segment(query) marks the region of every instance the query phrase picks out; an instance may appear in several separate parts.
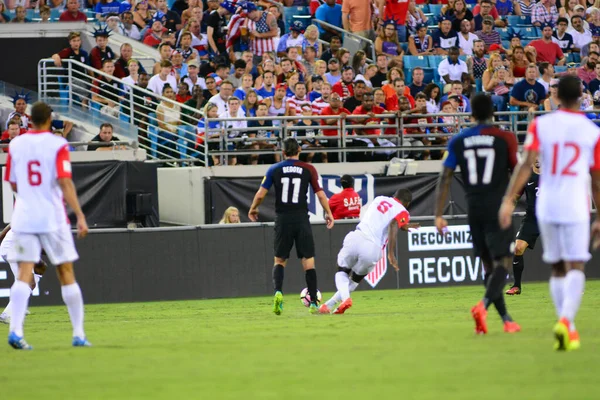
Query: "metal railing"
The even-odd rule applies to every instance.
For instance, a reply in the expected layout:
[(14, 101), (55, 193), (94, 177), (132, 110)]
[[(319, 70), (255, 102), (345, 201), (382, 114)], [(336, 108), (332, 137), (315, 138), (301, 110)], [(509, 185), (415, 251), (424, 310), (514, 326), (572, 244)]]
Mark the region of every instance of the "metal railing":
[(355, 51), (351, 51), (351, 54), (354, 54), (356, 50), (359, 50), (366, 47), (369, 51), (371, 55), (369, 61), (374, 63), (376, 60), (376, 55), (374, 43), (372, 40), (368, 39), (345, 30), (342, 28), (314, 18), (313, 22), (320, 25), (334, 30), (340, 33), (340, 37), (344, 38), (343, 39), (343, 46), (348, 49), (357, 47), (353, 44), (348, 43), (347, 39), (356, 42), (357, 40), (359, 44), (358, 47)]
[[(63, 113), (68, 112), (75, 117), (98, 127), (103, 123), (112, 123), (115, 135), (139, 142), (139, 147), (145, 150), (151, 160), (178, 162), (196, 162), (204, 166), (204, 161), (195, 150), (196, 144), (196, 132), (198, 121), (201, 116), (199, 110), (163, 97), (138, 86), (130, 86), (122, 80), (92, 68), (75, 60), (64, 59), (60, 67), (56, 66), (52, 59), (42, 59), (38, 64), (38, 91), (39, 99), (47, 102)], [(181, 114), (185, 110), (187, 115), (177, 121), (163, 123), (157, 108), (170, 105), (179, 109)], [(120, 87), (113, 90), (103, 90), (97, 85), (102, 78), (111, 80)]]

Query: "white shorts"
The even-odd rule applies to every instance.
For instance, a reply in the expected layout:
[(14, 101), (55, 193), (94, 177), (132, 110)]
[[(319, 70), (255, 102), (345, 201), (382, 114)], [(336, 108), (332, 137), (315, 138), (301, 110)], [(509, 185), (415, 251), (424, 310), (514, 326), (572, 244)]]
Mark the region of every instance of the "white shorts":
[(13, 251), (15, 260), (21, 262), (31, 262), (36, 263), (41, 260), (41, 249), (45, 251), (51, 263), (57, 266), (61, 264), (77, 261), (78, 255), (75, 247), (72, 233), (69, 226), (65, 225), (65, 227), (57, 231), (46, 233), (37, 234), (21, 233), (15, 232), (14, 237)]
[(556, 263), (560, 261), (573, 262), (586, 262), (591, 259), (591, 255), (589, 251), (590, 239), (590, 225), (589, 221), (564, 224), (553, 223), (538, 221), (539, 229), (543, 247), (543, 261), (550, 264)]
[(358, 275), (367, 275), (373, 270), (376, 264), (382, 258), (382, 250), (381, 246), (374, 242), (359, 231), (352, 231), (346, 235), (342, 248), (338, 254), (337, 261), (339, 267), (350, 269)]

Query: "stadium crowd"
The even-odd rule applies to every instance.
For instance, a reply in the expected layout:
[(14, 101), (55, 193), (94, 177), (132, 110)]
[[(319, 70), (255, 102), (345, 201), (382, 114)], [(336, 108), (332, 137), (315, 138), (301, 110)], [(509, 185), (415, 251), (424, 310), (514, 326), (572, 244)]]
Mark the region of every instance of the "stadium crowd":
[[(563, 74), (579, 75), (586, 89), (585, 110), (600, 106), (600, 0), (564, 0), (564, 5), (552, 0), (479, 0), (447, 0), (439, 4), (412, 0), (405, 2), (386, 0), (264, 0), (254, 1), (182, 0), (122, 1), (88, 0), (82, 5), (78, 0), (0, 1), (0, 22), (28, 22), (24, 10), (30, 8), (41, 14), (49, 9), (62, 9), (58, 21), (83, 21), (91, 18), (102, 23), (95, 33), (96, 45), (89, 54), (82, 50), (80, 33), (69, 34), (69, 46), (52, 56), (58, 67), (65, 58), (75, 59), (127, 82), (124, 87), (106, 78), (93, 79), (94, 95), (81, 94), (83, 104), (94, 102), (107, 109), (119, 107), (119, 95), (139, 87), (197, 110), (196, 114), (169, 101), (142, 100), (140, 106), (150, 107), (155, 102), (159, 136), (174, 141), (180, 121), (198, 121), (196, 151), (205, 144), (206, 129), (226, 126), (229, 139), (251, 137), (265, 140), (231, 142), (228, 149), (276, 149), (279, 143), (276, 116), (295, 117), (291, 131), (302, 143), (308, 161), (337, 162), (337, 153), (318, 152), (321, 147), (339, 147), (340, 120), (351, 114), (360, 116), (345, 123), (359, 127), (347, 129), (346, 134), (364, 136), (346, 141), (348, 145), (386, 148), (397, 144), (398, 129), (380, 126), (401, 120), (402, 126), (403, 144), (422, 149), (408, 154), (415, 159), (440, 158), (441, 151), (427, 151), (427, 146), (444, 144), (464, 118), (453, 114), (470, 111), (470, 94), (481, 91), (491, 94), (496, 111), (558, 109), (555, 78)], [(107, 45), (112, 31), (158, 49), (161, 59), (147, 72), (132, 56), (132, 45), (123, 44), (118, 54)], [(342, 47), (341, 33), (317, 22), (322, 21), (373, 41), (377, 59), (368, 62), (369, 48), (352, 52)], [(316, 19), (307, 25), (304, 19), (284, 19), (284, 7), (300, 7)], [(278, 156), (229, 157), (230, 163), (254, 164), (278, 161)], [(383, 149), (356, 155), (351, 160), (386, 159), (397, 152)], [(255, 116), (262, 119), (247, 121), (208, 121)], [(144, 113), (135, 108), (141, 124), (148, 122)], [(12, 21), (6, 10), (14, 10)], [(219, 157), (213, 157), (212, 163), (219, 164)], [(329, 125), (331, 129), (313, 127)], [(324, 118), (311, 119), (316, 114)]]

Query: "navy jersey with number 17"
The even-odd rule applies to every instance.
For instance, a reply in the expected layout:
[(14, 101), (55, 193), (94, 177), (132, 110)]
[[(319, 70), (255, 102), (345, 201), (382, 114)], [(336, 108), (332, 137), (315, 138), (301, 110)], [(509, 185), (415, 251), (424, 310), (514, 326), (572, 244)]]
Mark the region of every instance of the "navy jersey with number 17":
[(276, 202), (276, 214), (303, 212), (308, 213), (308, 203), (307, 199), (309, 184), (315, 193), (322, 191), (318, 181), (318, 173), (312, 165), (295, 159), (288, 159), (271, 166), (263, 179), (261, 186), (268, 190), (273, 185), (275, 186)]
[[(453, 170), (458, 166), (460, 166), (468, 202), (470, 208), (482, 208), (492, 206), (499, 206), (509, 181), (509, 171), (513, 170), (517, 163), (517, 142), (514, 134), (491, 126), (480, 125), (463, 130), (460, 134), (452, 138), (448, 145), (448, 153), (443, 165)], [(489, 210), (493, 212), (498, 210)]]

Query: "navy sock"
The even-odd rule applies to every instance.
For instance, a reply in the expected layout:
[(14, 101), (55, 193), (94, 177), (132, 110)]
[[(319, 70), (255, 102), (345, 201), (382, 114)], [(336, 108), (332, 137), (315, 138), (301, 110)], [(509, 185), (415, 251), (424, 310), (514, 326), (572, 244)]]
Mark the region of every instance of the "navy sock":
[(281, 264), (276, 264), (273, 268), (273, 274), (272, 272), (273, 278), (274, 289), (277, 293), (277, 291), (282, 292), (283, 281), (284, 277), (284, 266), (280, 265)]
[(305, 277), (309, 295), (310, 295), (311, 301), (311, 302), (316, 304), (318, 299), (317, 294), (317, 278), (316, 271), (314, 268), (305, 271)]
[(522, 254), (521, 256), (517, 256), (515, 255), (513, 259), (514, 284), (514, 286), (521, 287), (521, 280), (524, 268), (524, 260)]
[(506, 277), (507, 271), (503, 266), (499, 265), (495, 267), (495, 268), (490, 277), (486, 288), (486, 292), (483, 300), (486, 310), (492, 302), (493, 303), (500, 297), (502, 297), (502, 291), (505, 285), (506, 281)]

